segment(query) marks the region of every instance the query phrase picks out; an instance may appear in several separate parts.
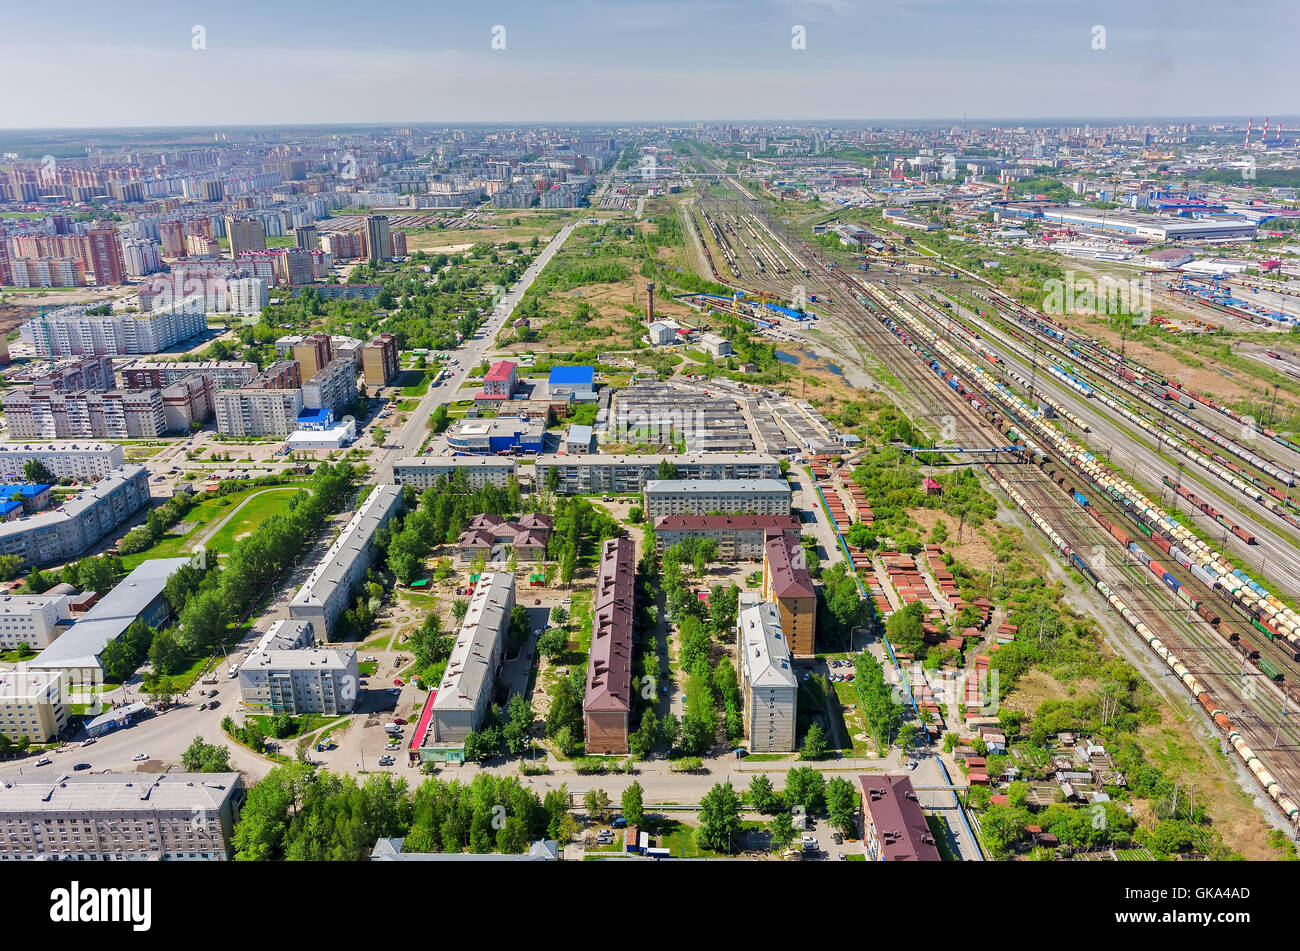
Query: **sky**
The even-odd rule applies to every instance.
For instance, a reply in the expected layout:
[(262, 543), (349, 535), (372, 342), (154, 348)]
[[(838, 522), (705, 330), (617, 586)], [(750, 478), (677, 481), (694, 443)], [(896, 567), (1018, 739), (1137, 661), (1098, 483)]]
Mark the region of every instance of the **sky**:
[(0, 128), (356, 123), (605, 122), (804, 119), (809, 120), (970, 119), (1300, 114), (1300, 59), (1294, 52), (1300, 0), (903, 0), (533, 0), (529, 2), (402, 0), (363, 3), (356, 0), (204, 0), (63, 0), (10, 6), (0, 38), (0, 64), (9, 81), (0, 103)]

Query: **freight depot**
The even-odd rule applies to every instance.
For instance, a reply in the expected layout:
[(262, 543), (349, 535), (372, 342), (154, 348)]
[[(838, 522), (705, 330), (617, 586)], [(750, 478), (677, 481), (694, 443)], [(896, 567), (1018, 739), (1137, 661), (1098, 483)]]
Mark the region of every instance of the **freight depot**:
[[(1220, 591), (1255, 623), (1257, 628), (1274, 640), (1281, 638), (1293, 649), (1300, 649), (1300, 615), (1241, 570), (1231, 566), (1223, 552), (1213, 549), (1125, 480), (1115, 476), (1088, 451), (1034, 413), (1032, 407), (997, 382), (983, 368), (967, 358), (877, 288), (869, 287), (865, 290), (912, 336), (927, 343), (956, 369), (966, 374), (976, 389), (999, 398), (1011, 416), (1022, 421), (1052, 447), (1054, 453), (1078, 469), (1096, 490), (1104, 492), (1128, 511), (1135, 521), (1151, 527), (1153, 540), (1157, 530), (1170, 548), (1160, 547), (1212, 591)], [(1024, 439), (1031, 451), (1037, 451), (1028, 434), (1011, 426), (998, 416), (995, 423), (1008, 435)], [(958, 391), (969, 401), (975, 402), (975, 395), (962, 383)], [(892, 320), (885, 319), (886, 325), (899, 334)], [(992, 422), (996, 414), (986, 414)]]
[[(1021, 358), (1046, 371), (1085, 397), (1092, 397), (1146, 432), (1165, 446), (1180, 454), (1273, 514), (1300, 528), (1300, 519), (1286, 509), (1299, 506), (1284, 492), (1260, 479), (1192, 439), (1183, 437), (1173, 427), (1156, 425), (1144, 416), (1133, 412), (1116, 394), (1099, 387), (1091, 387), (1052, 364), (1018, 350)], [(1183, 413), (1176, 413), (1168, 404), (1141, 391), (1142, 383), (1136, 379), (1121, 378), (1104, 369), (1089, 367), (1087, 371), (1106, 380), (1124, 392), (1130, 392), (1145, 404), (1165, 414), (1286, 486), (1295, 485), (1295, 474), (1284, 470)], [(971, 322), (991, 333), (999, 332), (979, 316), (969, 318)], [(1178, 394), (1178, 398), (1193, 402), (1191, 397)], [(1014, 330), (1008, 330), (1011, 335), (1023, 340)], [(1051, 348), (1053, 338), (1049, 336), (1046, 343)], [(1081, 356), (1075, 351), (1069, 351), (1077, 359)], [(942, 323), (946, 318), (933, 314)], [(1166, 398), (1175, 391), (1166, 390)]]
[(1052, 524), (1034, 509), (1020, 492), (989, 464), (986, 469), (1005, 494), (1027, 515), (1060, 553), (1084, 572), (1090, 583), (1125, 622), (1169, 668), (1224, 733), (1240, 759), (1262, 788), (1293, 825), (1300, 826), (1300, 807), (1268, 770), (1249, 745), (1244, 740), (1225, 711), (1219, 708), (1214, 698), (1178, 656), (1160, 641), (1142, 618), (1104, 581), (1100, 580), (1081, 556), (1072, 550)]

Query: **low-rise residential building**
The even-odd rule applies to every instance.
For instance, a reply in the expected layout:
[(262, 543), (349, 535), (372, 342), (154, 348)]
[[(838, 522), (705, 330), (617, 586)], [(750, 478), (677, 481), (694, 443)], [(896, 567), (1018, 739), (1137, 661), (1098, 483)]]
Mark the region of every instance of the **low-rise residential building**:
[(798, 680), (795, 675), (790, 647), (785, 635), (777, 606), (768, 601), (742, 605), (737, 622), (738, 679), (741, 686), (745, 732), (751, 752), (792, 752), (796, 745)]
[(21, 665), (18, 669), (0, 672), (0, 734), (16, 743), (25, 738), (34, 743), (46, 743), (58, 738), (67, 724), (68, 712), (64, 701), (62, 672), (27, 669)]
[(860, 775), (859, 780), (862, 792), (863, 836), (864, 850), (869, 861), (941, 861), (941, 857), (916, 793), (909, 777), (889, 775)]
[(291, 601), (288, 616), (293, 619), (311, 621), (318, 635), (327, 639), (339, 616), (351, 602), (353, 589), (364, 577), (370, 566), (374, 551), (372, 543), (376, 532), (390, 521), (402, 505), (403, 489), (395, 485), (379, 485), (370, 494)]
[(662, 517), (654, 522), (655, 550), (659, 554), (678, 542), (699, 538), (713, 539), (717, 545), (719, 559), (723, 561), (746, 560), (758, 560), (763, 557), (766, 541), (770, 535), (790, 532), (799, 533), (800, 521), (795, 515), (676, 515)]
[(694, 480), (672, 479), (663, 480), (655, 479), (646, 483), (644, 491), (646, 516), (652, 520), (674, 515), (703, 515), (716, 513), (765, 515), (772, 514), (791, 514), (791, 491), (788, 483), (778, 479), (745, 480), (741, 479), (700, 479)]
[(28, 774), (9, 777), (0, 782), (0, 860), (66, 859), (76, 861), (155, 860), (227, 860), (233, 857), (232, 835), (245, 795), (239, 773), (128, 773), (73, 774), (53, 778)]
[(538, 456), (535, 464), (537, 485), (546, 485), (551, 469), (558, 470), (556, 491), (562, 494), (586, 494), (642, 492), (647, 482), (660, 478), (661, 466), (666, 462), (673, 468), (673, 478), (686, 480), (715, 479), (768, 480), (780, 477), (780, 463), (774, 456), (763, 453), (703, 452), (682, 454), (652, 454), (618, 455), (596, 454), (577, 456), (546, 454)]
[(512, 573), (488, 572), (480, 576), (448, 659), (445, 671), (432, 704), (429, 741), (435, 746), (447, 750), (454, 759), (454, 748), (463, 746), (466, 736), (478, 728), (495, 692), (495, 681), (503, 660), (510, 616), (515, 604), (515, 579)]
[(795, 655), (801, 657), (812, 656), (815, 652), (816, 610), (817, 606), (816, 592), (809, 573), (799, 535), (795, 533), (782, 533), (768, 538), (765, 543), (763, 562), (763, 599), (778, 605), (782, 625)]
[(629, 720), (633, 704), (632, 691), (632, 659), (634, 639), (635, 548), (630, 538), (612, 538), (603, 543), (593, 599), (592, 637), (583, 707), (585, 748), (588, 754), (624, 754), (628, 752)]
[(594, 447), (594, 441), (593, 426), (573, 423), (569, 428), (564, 441), (564, 451), (566, 455), (586, 455), (591, 453)]
[(306, 647), (301, 649), (270, 649), (252, 651), (238, 671), (241, 701), (246, 709), (260, 713), (300, 715), (305, 714), (339, 715), (352, 712), (359, 696), (357, 653), (355, 649), (325, 649)]
[(0, 525), (0, 554), (21, 556), (24, 566), (51, 564), (79, 555), (104, 536), (113, 531), (150, 503), (149, 474), (143, 465), (126, 465), (107, 475), (91, 487), (63, 503), (59, 508)]
[(511, 553), (519, 562), (531, 562), (545, 559), (547, 544), (553, 525), (552, 516), (535, 513), (529, 513), (509, 520), (490, 513), (480, 513), (472, 519), (458, 540), (457, 547), (460, 558), (470, 562), (481, 556), (488, 562), (508, 560)]
[(423, 456), (399, 459), (393, 464), (394, 481), (401, 486), (410, 485), (419, 491), (434, 487), (439, 479), (449, 479), (464, 478), (468, 488), (480, 488), (487, 484), (504, 488), (517, 471), (516, 460), (479, 456)]
[(0, 650), (15, 650), (19, 644), (24, 643), (37, 650), (43, 650), (71, 626), (70, 597), (66, 594), (47, 594), (7, 594), (0, 597)]
[(121, 445), (102, 443), (37, 443), (29, 444), (7, 443), (0, 446), (0, 477), (10, 482), (24, 478), (24, 465), (31, 460), (39, 461), (57, 478), (68, 478), (79, 480), (100, 478), (124, 466), (124, 449)]

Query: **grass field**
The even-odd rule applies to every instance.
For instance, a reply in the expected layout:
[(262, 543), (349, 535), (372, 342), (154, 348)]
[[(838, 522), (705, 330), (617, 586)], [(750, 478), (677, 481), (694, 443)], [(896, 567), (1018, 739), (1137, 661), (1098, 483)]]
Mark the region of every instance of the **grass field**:
[(237, 540), (253, 531), (270, 516), (282, 512), (289, 498), (297, 491), (296, 486), (261, 490), (262, 494), (256, 495), (225, 525), (204, 544), (206, 548), (220, 552), (229, 552)]
[[(175, 557), (188, 553), (188, 546), (204, 530), (215, 521), (231, 513), (238, 504), (252, 493), (246, 491), (219, 498), (207, 498), (195, 505), (176, 527), (183, 529), (181, 534), (169, 533), (150, 549), (140, 553), (123, 557), (124, 566), (130, 571), (144, 561), (153, 558)], [(255, 502), (250, 508), (257, 507)], [(236, 522), (242, 521), (237, 517)]]

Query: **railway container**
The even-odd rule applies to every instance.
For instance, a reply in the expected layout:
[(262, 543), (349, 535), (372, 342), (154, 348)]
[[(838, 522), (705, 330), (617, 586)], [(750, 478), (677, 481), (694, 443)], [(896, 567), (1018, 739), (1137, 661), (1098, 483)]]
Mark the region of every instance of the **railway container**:
[(1260, 657), (1257, 662), (1260, 671), (1277, 683), (1282, 683), (1285, 678), (1282, 672), (1266, 658)]

